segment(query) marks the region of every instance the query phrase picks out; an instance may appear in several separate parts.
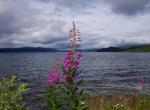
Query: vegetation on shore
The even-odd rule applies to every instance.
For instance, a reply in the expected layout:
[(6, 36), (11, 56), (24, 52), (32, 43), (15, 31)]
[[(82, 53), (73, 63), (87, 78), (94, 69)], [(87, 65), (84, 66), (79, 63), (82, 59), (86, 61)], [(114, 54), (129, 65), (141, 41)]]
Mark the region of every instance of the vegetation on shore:
[(26, 84), (20, 84), (15, 76), (11, 76), (13, 77), (9, 80), (6, 80), (4, 79), (0, 81), (0, 110), (25, 110), (25, 106), (22, 101), (23, 97), (22, 95), (29, 90), (28, 89), (28, 88)]
[[(88, 109), (86, 110), (150, 110), (150, 96), (141, 94), (136, 94), (132, 95), (121, 95), (103, 96), (93, 96), (95, 95), (85, 97), (85, 98), (82, 102), (82, 104), (84, 104), (88, 105)], [(0, 110), (34, 110), (37, 108), (33, 108), (31, 109), (25, 106), (25, 102), (24, 104), (22, 100), (23, 98), (23, 94), (28, 91), (28, 88), (26, 84), (19, 84), (16, 77), (14, 75), (11, 79), (7, 80), (1, 80), (0, 83)], [(59, 94), (56, 95), (63, 95), (59, 90)], [(25, 97), (30, 97), (26, 95), (25, 95)], [(64, 110), (62, 109), (57, 109), (60, 110)], [(54, 100), (56, 101), (55, 98)], [(55, 109), (50, 109), (53, 110)], [(51, 93), (50, 95), (52, 95)], [(43, 109), (45, 109), (44, 107)]]
[(89, 109), (87, 110), (150, 110), (150, 96), (140, 95), (135, 95), (137, 94), (130, 96), (125, 95), (121, 95), (105, 96), (92, 96), (86, 99), (86, 103), (89, 105)]

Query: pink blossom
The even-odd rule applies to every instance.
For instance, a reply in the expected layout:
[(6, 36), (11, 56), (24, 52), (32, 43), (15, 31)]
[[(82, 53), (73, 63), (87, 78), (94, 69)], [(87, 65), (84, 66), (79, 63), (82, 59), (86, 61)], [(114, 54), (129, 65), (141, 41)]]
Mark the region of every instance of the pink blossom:
[[(65, 85), (67, 85), (67, 80), (69, 74), (70, 76), (70, 73), (68, 72), (72, 71), (76, 72), (80, 64), (81, 59), (82, 55), (81, 53), (77, 52), (69, 52), (68, 51), (67, 56), (64, 62), (64, 67), (66, 68), (67, 72), (63, 74), (65, 81)], [(73, 81), (74, 80), (77, 78), (75, 76), (71, 76)]]
[(71, 66), (69, 59), (67, 59), (64, 61), (64, 65), (68, 70)]
[(76, 66), (78, 66), (80, 64), (80, 60), (77, 60), (76, 62)]
[(144, 88), (145, 82), (143, 77), (141, 77), (140, 82), (139, 82), (142, 87), (143, 88)]
[(68, 53), (67, 58), (71, 59), (72, 58), (74, 54), (72, 52), (68, 52), (67, 55)]
[(67, 77), (67, 73), (63, 73), (65, 74), (63, 75), (66, 80)]
[(82, 54), (80, 53), (78, 53), (78, 58), (79, 60), (82, 56)]
[(64, 66), (65, 66), (67, 70), (70, 69), (72, 68), (70, 67), (74, 67), (75, 72), (80, 64), (80, 62), (82, 55), (82, 54), (78, 52), (67, 52), (67, 57), (64, 62)]
[(76, 80), (78, 78), (74, 77), (73, 76), (72, 80)]
[(48, 78), (48, 85), (50, 86), (54, 86), (59, 82), (60, 78), (60, 73), (56, 72), (54, 73), (52, 73)]

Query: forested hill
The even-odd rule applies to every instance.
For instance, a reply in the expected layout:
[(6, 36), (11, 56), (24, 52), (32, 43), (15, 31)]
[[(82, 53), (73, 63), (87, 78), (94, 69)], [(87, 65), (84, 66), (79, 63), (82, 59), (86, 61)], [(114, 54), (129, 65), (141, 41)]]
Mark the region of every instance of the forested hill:
[[(112, 47), (97, 49), (80, 49), (77, 51), (86, 52), (150, 52), (150, 45), (143, 45), (141, 46), (124, 47)], [(50, 48), (34, 47), (23, 47), (19, 48), (2, 48), (0, 49), (0, 53), (16, 52), (65, 52), (69, 50), (59, 50), (54, 48)]]
[(139, 46), (131, 47), (123, 50), (126, 52), (150, 52), (150, 45), (146, 45), (142, 46)]
[(97, 52), (150, 52), (150, 45), (142, 45), (144, 46), (139, 46), (125, 47), (127, 48), (123, 47), (125, 48), (121, 47), (111, 47), (99, 49), (97, 49)]

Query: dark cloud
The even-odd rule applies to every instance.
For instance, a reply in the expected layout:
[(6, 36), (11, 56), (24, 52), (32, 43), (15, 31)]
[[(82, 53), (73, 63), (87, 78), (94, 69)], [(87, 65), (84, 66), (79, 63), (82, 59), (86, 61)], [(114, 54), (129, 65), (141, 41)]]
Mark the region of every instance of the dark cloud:
[(133, 15), (138, 14), (136, 13), (140, 13), (149, 12), (150, 10), (150, 0), (40, 0), (38, 1), (45, 2), (51, 2), (57, 5), (58, 7), (69, 8), (75, 11), (78, 11), (85, 10), (86, 7), (88, 9), (90, 7), (94, 8), (93, 4), (95, 4), (101, 6), (100, 4), (103, 2), (107, 4), (104, 5), (109, 5), (113, 11), (114, 12), (118, 14)]
[(63, 31), (63, 28), (66, 24), (67, 23), (62, 20), (56, 19), (52, 19), (52, 17), (46, 18), (48, 16), (41, 16), (38, 10), (38, 6), (36, 7), (31, 7), (32, 5), (30, 4), (34, 2), (32, 1), (28, 2), (25, 0), (11, 0), (13, 1), (7, 0), (4, 0), (0, 1), (0, 43), (0, 47), (18, 47), (19, 45), (22, 46), (27, 46), (32, 45), (30, 46), (38, 45), (42, 46), (42, 45), (50, 43), (53, 43), (59, 40), (59, 39), (62, 40), (61, 37), (65, 35)]
[(138, 13), (143, 13), (150, 10), (149, 8), (150, 4), (150, 0), (104, 0), (104, 2), (109, 3), (109, 4), (114, 12), (120, 14), (130, 15), (134, 15)]
[(0, 11), (0, 38), (4, 37), (5, 36), (10, 36), (10, 34), (13, 34), (18, 33), (22, 30), (28, 28), (26, 29), (32, 28), (35, 24), (34, 12), (33, 12), (27, 4), (27, 3), (23, 1), (24, 0), (18, 2), (17, 0), (11, 0), (13, 1), (7, 0), (3, 0), (1, 1), (0, 2), (1, 6)]
[(48, 37), (50, 38), (43, 40), (45, 41), (39, 41), (41, 40), (37, 41), (33, 41), (32, 43), (37, 43), (46, 44), (50, 44), (58, 42), (64, 42), (65, 45), (66, 41), (68, 41), (68, 37), (60, 37), (56, 38), (54, 37), (52, 38)]

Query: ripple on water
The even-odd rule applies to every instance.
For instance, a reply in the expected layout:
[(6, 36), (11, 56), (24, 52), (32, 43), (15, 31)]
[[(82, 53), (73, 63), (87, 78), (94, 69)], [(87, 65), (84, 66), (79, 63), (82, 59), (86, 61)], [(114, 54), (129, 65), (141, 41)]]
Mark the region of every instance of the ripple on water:
[[(79, 78), (79, 80), (83, 78), (85, 82), (84, 83), (82, 87), (83, 88), (85, 88), (86, 92), (90, 93), (99, 94), (106, 94), (123, 93), (132, 93), (136, 91), (140, 91), (141, 89), (139, 85), (139, 81), (140, 77), (144, 77), (145, 81), (145, 86), (146, 90), (144, 91), (149, 92), (150, 90), (150, 53), (98, 53), (91, 52), (89, 53), (85, 52), (87, 53), (83, 53), (83, 58), (81, 64), (80, 69), (79, 69), (82, 73)], [(42, 96), (45, 92), (44, 90), (47, 80), (49, 73), (50, 75), (49, 70), (53, 63), (54, 59), (57, 55), (58, 58), (64, 59), (65, 57), (65, 53), (61, 52), (57, 53), (58, 52), (51, 53), (53, 52), (49, 52), (45, 53), (4, 53), (6, 54), (1, 53), (0, 56), (0, 77), (8, 77), (12, 75), (12, 74), (16, 74), (19, 78), (21, 82), (29, 83), (30, 91), (27, 96), (32, 96), (32, 97), (25, 99), (29, 102), (34, 105), (35, 102), (39, 103)]]

